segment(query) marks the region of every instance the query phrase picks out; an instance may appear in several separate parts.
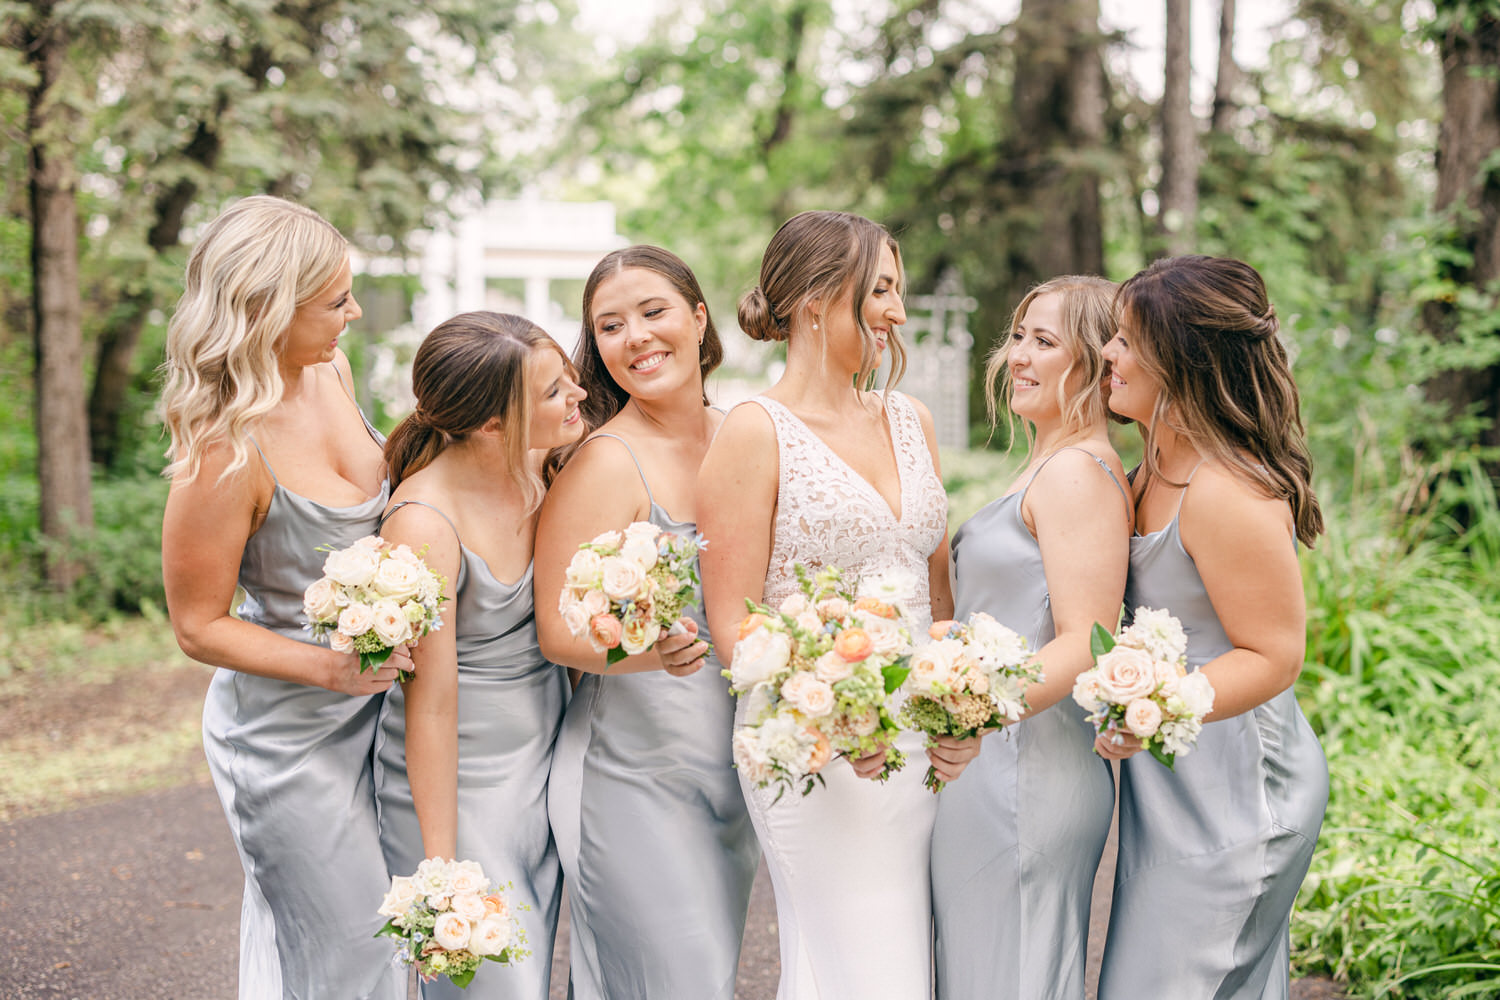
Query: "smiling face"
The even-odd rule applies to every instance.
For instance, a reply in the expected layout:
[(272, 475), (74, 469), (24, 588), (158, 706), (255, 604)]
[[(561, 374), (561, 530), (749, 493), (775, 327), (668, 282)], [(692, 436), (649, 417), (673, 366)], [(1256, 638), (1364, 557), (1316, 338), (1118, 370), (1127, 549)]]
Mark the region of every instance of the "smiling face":
[(1128, 308), (1122, 311), (1115, 337), (1108, 342), (1104, 349), (1104, 356), (1111, 369), (1108, 398), (1108, 407), (1114, 412), (1145, 425), (1150, 423), (1161, 389), (1160, 383), (1141, 366), (1130, 346), (1137, 333)]
[(626, 268), (600, 282), (592, 298), (589, 322), (601, 360), (616, 383), (632, 397), (660, 398), (685, 389), (700, 397), (702, 389), (699, 349), (707, 324), (707, 309), (703, 303), (688, 303), (665, 276), (645, 268)]
[(1044, 293), (1033, 299), (1012, 334), (1007, 351), (1007, 370), (1010, 380), (1010, 405), (1013, 412), (1039, 425), (1061, 419), (1065, 399), (1078, 390), (1074, 374), (1074, 356), (1063, 328), (1063, 299), (1058, 293)]
[[(900, 270), (897, 260), (889, 245), (882, 245), (874, 285), (861, 303), (860, 315), (869, 331), (874, 352), (871, 367), (879, 367), (891, 338), (898, 335), (897, 329), (907, 318), (899, 286)], [(840, 370), (859, 371), (865, 356), (863, 352), (866, 336), (854, 319), (849, 299), (859, 288), (837, 298), (822, 314), (830, 357)]]
[(279, 359), (284, 370), (290, 371), (333, 360), (338, 343), (338, 339), (349, 323), (359, 318), (363, 313), (352, 293), (351, 265), (346, 259), (331, 281), (307, 302), (298, 306), (281, 340)]
[(548, 344), (533, 348), (527, 373), (527, 390), (531, 395), (530, 418), (526, 441), (531, 449), (549, 449), (578, 440), (585, 428), (578, 404), (587, 396), (572, 378), (569, 368), (559, 350)]

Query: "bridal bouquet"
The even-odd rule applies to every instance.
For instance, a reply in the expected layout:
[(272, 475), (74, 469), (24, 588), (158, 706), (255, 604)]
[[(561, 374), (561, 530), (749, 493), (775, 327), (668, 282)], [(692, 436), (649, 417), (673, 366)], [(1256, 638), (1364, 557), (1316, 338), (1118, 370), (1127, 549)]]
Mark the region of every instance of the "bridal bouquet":
[(1136, 609), (1131, 624), (1114, 637), (1096, 623), (1090, 644), (1097, 664), (1077, 677), (1072, 698), (1091, 713), (1088, 718), (1100, 733), (1118, 734), (1124, 731), (1136, 736), (1154, 757), (1171, 770), (1177, 755), (1185, 755), (1193, 749), (1205, 715), (1213, 708), (1214, 692), (1209, 680), (1199, 672), (1187, 672), (1185, 664), (1186, 638), (1179, 621), (1167, 611), (1141, 607)]
[(490, 884), (479, 865), (471, 861), (446, 861), (436, 857), (423, 860), (412, 876), (395, 876), (378, 912), (389, 919), (375, 936), (390, 936), (398, 942), (398, 957), (408, 965), (414, 964), (424, 982), (445, 974), (460, 988), (469, 986), (481, 962), (487, 960), (512, 965), (531, 953), (522, 947), (526, 937), (507, 900)]
[(834, 752), (858, 757), (884, 750), (885, 764), (878, 781), (904, 766), (904, 754), (894, 746), (899, 730), (887, 702), (905, 678), (912, 640), (902, 617), (903, 583), (892, 576), (870, 576), (852, 593), (840, 569), (828, 566), (811, 576), (800, 564), (795, 568), (801, 589), (773, 608), (747, 601), (748, 615), (741, 623), (730, 668), (724, 671), (733, 692), (747, 699), (746, 724), (736, 729), (732, 745), (735, 764), (756, 787), (780, 784), (779, 795), (800, 784), (803, 796), (809, 793)]
[[(1025, 687), (1042, 679), (1041, 667), (1029, 663), (1030, 652), (1024, 639), (986, 613), (976, 611), (965, 624), (953, 620), (934, 623), (929, 632), (930, 641), (916, 647), (911, 656), (910, 672), (903, 686), (908, 695), (900, 717), (903, 724), (926, 735), (930, 747), (938, 736), (976, 737), (983, 731), (1017, 721), (1026, 710)], [(923, 783), (936, 793), (945, 786), (930, 765)]]
[(708, 543), (699, 536), (688, 537), (665, 531), (648, 522), (637, 521), (620, 531), (609, 531), (580, 546), (568, 565), (559, 601), (559, 613), (573, 637), (587, 637), (595, 651), (606, 652), (608, 664), (651, 649), (663, 632), (670, 633), (684, 609), (696, 602), (695, 588), (699, 581), (696, 553)]
[[(395, 646), (416, 641), (441, 627), (441, 608), (445, 578), (427, 568), (420, 555), (404, 544), (394, 545), (372, 534), (343, 549), (319, 548), (329, 553), (323, 565), (324, 575), (304, 591), (304, 614), (315, 639), (327, 635), (331, 649), (359, 654), (361, 670), (374, 669), (387, 660)], [(410, 673), (402, 670), (400, 681), (410, 680)]]

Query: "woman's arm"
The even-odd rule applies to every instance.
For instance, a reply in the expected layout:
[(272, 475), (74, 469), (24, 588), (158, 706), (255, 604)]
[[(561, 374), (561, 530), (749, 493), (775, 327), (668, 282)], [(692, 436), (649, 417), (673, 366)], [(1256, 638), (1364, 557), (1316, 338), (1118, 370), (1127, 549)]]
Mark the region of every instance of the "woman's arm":
[(257, 511), (267, 509), (272, 493), (271, 484), (259, 466), (246, 466), (220, 482), (218, 478), (231, 459), (231, 448), (221, 443), (209, 449), (198, 475), (190, 481), (172, 482), (163, 519), (162, 562), (168, 611), (179, 646), (189, 657), (208, 664), (290, 682), (321, 687), (355, 696), (379, 693), (390, 687), (399, 669), (410, 669), (405, 653), (397, 653), (377, 670), (361, 672), (357, 655), (336, 653), (324, 646), (296, 641), (230, 615), (243, 550), (254, 529)]
[(649, 518), (649, 508), (640, 474), (623, 444), (606, 438), (587, 442), (575, 453), (551, 487), (539, 514), (535, 546), (534, 587), (538, 636), (543, 654), (552, 662), (588, 672), (619, 674), (664, 669), (680, 676), (699, 670), (709, 647), (696, 639), (697, 625), (688, 618), (680, 618), (688, 632), (674, 636), (663, 635), (650, 650), (609, 664), (605, 653), (595, 651), (586, 637), (573, 637), (562, 620), (558, 602), (569, 563), (579, 546), (606, 532)]
[(1125, 496), (1088, 454), (1072, 449), (1057, 453), (1033, 481), (1023, 502), (1040, 548), (1055, 637), (1035, 653), (1034, 660), (1042, 666), (1043, 680), (1027, 687), (1028, 717), (1070, 697), (1076, 676), (1092, 666), (1091, 633), (1096, 622), (1113, 633), (1119, 619), (1128, 569), (1131, 512)]
[(740, 623), (747, 614), (745, 600), (761, 601), (770, 557), (779, 482), (779, 460), (775, 430), (768, 414), (756, 404), (737, 406), (723, 421), (701, 467), (698, 480), (696, 507), (700, 529), (709, 542), (700, 557), (707, 616), (711, 635), (716, 637), (719, 660), (729, 666)]
[(452, 527), (440, 514), (428, 507), (409, 503), (391, 514), (380, 532), (392, 544), (406, 544), (421, 553), (428, 568), (444, 576), (443, 628), (424, 636), (411, 650), (413, 678), (403, 685), (405, 700), (405, 755), (407, 776), (420, 829), (424, 857), (455, 858), (457, 826), (458, 710), (458, 668), (456, 655), (457, 611), (456, 600), (461, 551)]

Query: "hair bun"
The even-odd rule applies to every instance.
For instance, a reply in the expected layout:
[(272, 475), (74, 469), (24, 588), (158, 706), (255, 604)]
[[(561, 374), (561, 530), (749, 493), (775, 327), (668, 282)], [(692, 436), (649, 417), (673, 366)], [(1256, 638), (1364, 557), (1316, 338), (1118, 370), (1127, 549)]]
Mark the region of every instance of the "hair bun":
[(776, 342), (787, 340), (787, 330), (776, 318), (770, 302), (761, 287), (757, 285), (744, 295), (739, 302), (737, 317), (741, 329), (754, 340)]

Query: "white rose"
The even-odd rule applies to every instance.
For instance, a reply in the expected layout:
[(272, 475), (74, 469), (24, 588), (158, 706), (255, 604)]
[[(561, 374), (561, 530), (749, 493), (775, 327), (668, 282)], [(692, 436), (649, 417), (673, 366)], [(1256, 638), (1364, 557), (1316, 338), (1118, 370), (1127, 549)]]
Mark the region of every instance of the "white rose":
[(809, 608), (794, 616), (795, 623), (805, 632), (815, 635), (822, 632), (824, 628), (824, 622), (815, 611)]
[(601, 590), (589, 590), (583, 596), (581, 600), (583, 607), (591, 619), (594, 615), (608, 613), (610, 609), (609, 600)]
[(313, 622), (322, 622), (334, 619), (339, 609), (334, 582), (326, 577), (322, 577), (305, 589), (303, 610), (308, 619)]
[(595, 551), (588, 549), (580, 549), (573, 556), (565, 572), (565, 580), (568, 585), (581, 589), (592, 588), (596, 583), (603, 558)]
[(842, 657), (830, 651), (818, 657), (814, 665), (814, 675), (820, 680), (830, 685), (836, 684), (852, 675), (853, 669), (852, 665)]
[(337, 629), (351, 638), (360, 636), (367, 632), (374, 626), (375, 618), (373, 609), (368, 605), (361, 603), (354, 603), (343, 609), (338, 618)]
[(817, 603), (816, 609), (819, 615), (826, 621), (843, 619), (849, 615), (852, 609), (848, 601), (841, 597), (830, 597), (822, 600)]
[(452, 951), (466, 948), (470, 940), (472, 929), (470, 921), (451, 910), (438, 915), (433, 928), (433, 939), (443, 948)]
[(562, 620), (571, 635), (575, 637), (582, 637), (587, 635), (589, 630), (589, 623), (592, 617), (581, 602), (573, 602), (561, 609)]
[(352, 653), (356, 652), (353, 638), (340, 631), (335, 631), (329, 634), (329, 645), (332, 650), (339, 653)]
[(910, 649), (910, 640), (898, 621), (865, 612), (857, 612), (854, 617), (870, 638), (874, 652), (881, 656), (892, 656), (901, 655)]
[(1124, 718), (1125, 725), (1134, 736), (1143, 739), (1148, 739), (1156, 733), (1162, 723), (1162, 714), (1159, 706), (1149, 698), (1139, 698), (1130, 702), (1126, 707)]
[(392, 547), (388, 553), (390, 558), (420, 569), (424, 567), (421, 557), (406, 544), (402, 543)]
[(378, 552), (386, 548), (388, 544), (384, 539), (377, 535), (367, 535), (355, 541), (352, 546), (366, 549)]
[(1073, 700), (1091, 714), (1099, 711), (1105, 706), (1098, 685), (1098, 670), (1090, 669), (1079, 674), (1074, 683), (1072, 694)]
[(613, 551), (617, 551), (623, 540), (622, 532), (618, 531), (606, 531), (595, 537), (589, 544), (595, 546), (599, 546)]
[(342, 586), (353, 587), (365, 586), (373, 579), (380, 561), (379, 552), (360, 545), (356, 545), (346, 549), (330, 553), (325, 560), (323, 567), (323, 574)]
[(911, 655), (910, 664), (911, 669), (907, 681), (910, 690), (925, 694), (940, 691), (950, 694), (956, 681), (951, 647), (947, 644), (953, 640), (945, 640), (923, 644), (916, 648)]
[(639, 594), (645, 581), (645, 574), (639, 564), (617, 556), (604, 557), (601, 567), (601, 576), (602, 588), (606, 596), (614, 600), (633, 601)]
[(411, 624), (399, 605), (391, 600), (380, 600), (373, 607), (373, 627), (377, 635), (386, 646), (393, 647), (409, 640), (412, 636)]
[(450, 865), (447, 860), (437, 857), (429, 857), (420, 862), (416, 871), (412, 877), (423, 895), (446, 895), (450, 893)]
[(879, 711), (873, 707), (867, 709), (860, 713), (850, 715), (848, 719), (848, 726), (854, 734), (859, 737), (869, 736), (879, 728), (880, 720)]
[(1193, 671), (1178, 682), (1177, 695), (1183, 702), (1188, 712), (1195, 720), (1199, 720), (1211, 710), (1214, 704), (1215, 694), (1210, 680), (1199, 671)]
[(807, 718), (820, 718), (829, 714), (833, 709), (835, 700), (831, 686), (810, 673), (804, 672), (796, 672), (781, 686), (781, 696)]
[(662, 532), (660, 528), (648, 521), (634, 521), (624, 529), (624, 535), (627, 540), (635, 538), (642, 538), (655, 544)]
[(378, 911), (379, 915), (389, 917), (399, 917), (404, 915), (412, 905), (422, 894), (413, 878), (409, 876), (396, 876), (392, 878), (391, 888), (385, 896)]
[(486, 907), (481, 897), (475, 892), (466, 892), (460, 893), (456, 892), (451, 901), (451, 911), (463, 917), (472, 924), (476, 923), (486, 915)]
[(1123, 705), (1151, 693), (1156, 685), (1153, 657), (1143, 650), (1118, 645), (1098, 658), (1097, 665), (1099, 691), (1111, 703)]
[(378, 594), (397, 602), (401, 602), (416, 596), (420, 589), (425, 572), (422, 568), (393, 558), (381, 560), (371, 582), (372, 589)]
[(789, 595), (780, 602), (777, 609), (781, 614), (796, 618), (810, 609), (810, 604), (806, 596), (798, 592)]
[(770, 780), (772, 774), (771, 759), (762, 747), (756, 730), (743, 727), (735, 730), (732, 741), (732, 752), (735, 765), (742, 773), (747, 780), (754, 784), (762, 784)]
[(634, 562), (644, 571), (648, 571), (656, 565), (658, 560), (658, 548), (655, 541), (641, 536), (627, 536), (620, 551), (620, 558)]
[(734, 687), (739, 690), (747, 690), (756, 684), (769, 680), (776, 672), (784, 668), (790, 660), (792, 649), (790, 638), (784, 633), (766, 628), (758, 628), (737, 642), (732, 650), (731, 680)]
[(497, 915), (490, 915), (480, 920), (473, 929), (468, 944), (470, 952), (481, 957), (498, 955), (510, 945), (512, 931), (510, 921)]
[(653, 618), (632, 617), (624, 620), (621, 635), (620, 648), (629, 655), (635, 655), (646, 651), (651, 648), (660, 636), (662, 628)]
[(1177, 692), (1179, 682), (1186, 672), (1180, 665), (1174, 662), (1158, 659), (1153, 664), (1155, 682), (1158, 690), (1164, 697), (1169, 697)]
[(466, 860), (449, 863), (448, 870), (448, 884), (454, 894), (481, 894), (488, 886), (488, 881), (481, 867), (477, 862)]

